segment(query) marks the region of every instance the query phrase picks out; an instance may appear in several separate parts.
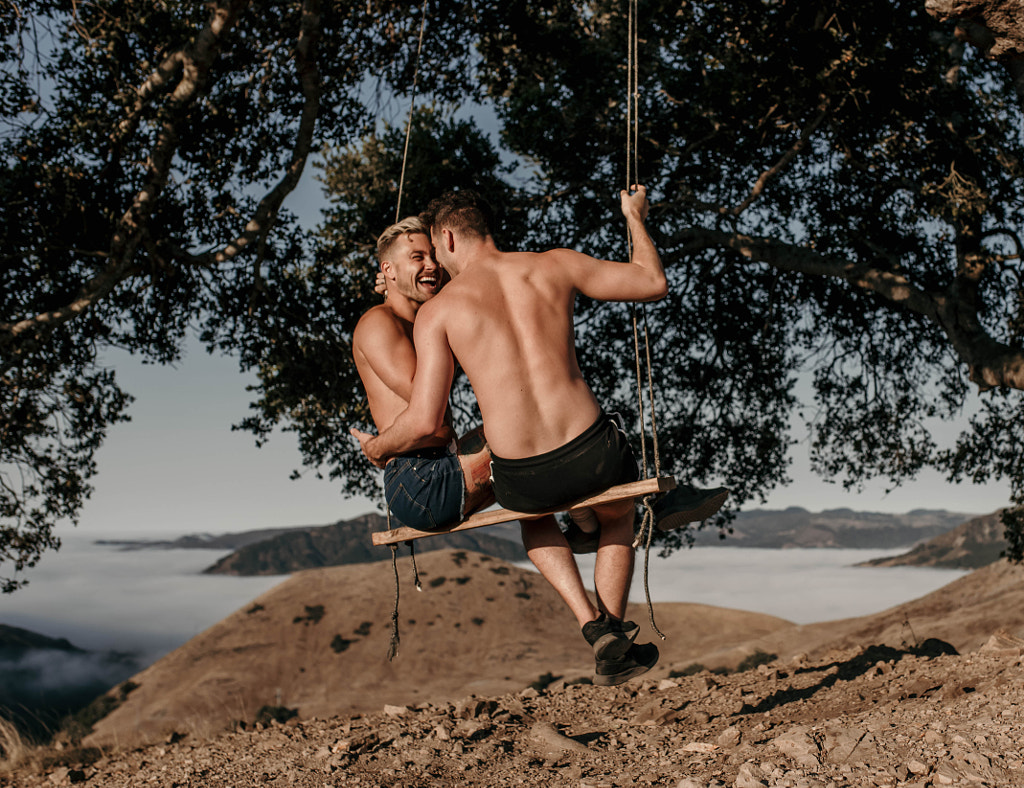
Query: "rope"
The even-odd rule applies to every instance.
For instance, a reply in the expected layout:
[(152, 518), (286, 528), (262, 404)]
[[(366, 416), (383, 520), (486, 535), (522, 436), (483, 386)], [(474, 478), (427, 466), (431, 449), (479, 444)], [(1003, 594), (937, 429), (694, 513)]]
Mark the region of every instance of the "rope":
[(414, 64), (413, 81), (412, 85), (410, 103), (403, 154), (403, 158), (396, 207), (395, 223), (401, 219), (401, 203), (407, 163), (413, 113), (415, 101), (419, 66), (423, 44), (427, 5), (427, 0), (423, 0), (421, 11), (421, 21), (416, 58)]
[[(402, 163), (396, 206), (395, 223), (401, 219), (401, 204), (407, 165), (413, 115), (418, 77), (418, 73), (423, 44), (427, 7), (427, 0), (423, 0), (421, 8), (421, 20), (416, 57), (414, 63), (414, 68), (409, 111), (407, 120)], [(391, 618), (392, 632), (387, 657), (390, 662), (397, 655), (400, 639), (398, 618), (399, 614), (400, 586), (397, 564), (397, 545), (391, 545), (392, 563), (395, 585), (394, 605)], [(423, 591), (418, 572), (414, 542), (408, 542), (414, 576), (414, 584), (417, 591)], [(390, 508), (385, 500), (388, 531), (392, 530)]]
[[(400, 588), (399, 577), (397, 565), (397, 545), (391, 544), (392, 563), (395, 585), (394, 605), (391, 618), (392, 632), (387, 655), (388, 660), (392, 661), (397, 654), (400, 641), (400, 637), (398, 623), (399, 610)], [(389, 531), (390, 529), (390, 512), (389, 514)]]
[[(639, 114), (638, 21), (638, 0), (630, 0), (628, 11), (627, 123), (626, 138), (626, 190), (640, 183), (638, 171)], [(649, 560), (655, 520), (652, 494), (642, 498), (643, 513), (641, 524), (633, 544), (634, 548), (642, 545), (644, 549), (644, 570), (643, 583), (651, 628), (663, 641), (667, 638), (656, 625), (649, 587)], [(643, 380), (637, 312), (635, 305), (631, 305), (636, 371), (638, 410), (640, 425), (642, 464), (644, 475), (648, 474), (648, 462), (644, 411)], [(654, 476), (661, 476), (661, 466), (657, 432), (650, 344), (646, 308), (642, 308), (645, 357), (652, 437)], [(633, 246), (632, 237), (627, 225), (626, 240), (629, 263), (633, 261)]]

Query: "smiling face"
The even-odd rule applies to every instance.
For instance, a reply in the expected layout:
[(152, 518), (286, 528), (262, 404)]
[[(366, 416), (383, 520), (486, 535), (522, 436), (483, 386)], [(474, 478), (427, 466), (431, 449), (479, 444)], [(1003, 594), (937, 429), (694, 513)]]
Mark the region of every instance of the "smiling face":
[(389, 297), (396, 294), (404, 297), (413, 303), (422, 303), (428, 300), (440, 290), (443, 270), (432, 257), (430, 239), (425, 233), (409, 233), (397, 237), (388, 252), (387, 258), (382, 264), (382, 269), (387, 279)]

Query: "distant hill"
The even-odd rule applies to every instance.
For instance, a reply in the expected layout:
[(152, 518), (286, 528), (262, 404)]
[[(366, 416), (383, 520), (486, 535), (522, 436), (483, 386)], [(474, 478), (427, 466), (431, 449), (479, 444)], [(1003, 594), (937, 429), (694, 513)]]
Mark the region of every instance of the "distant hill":
[(903, 514), (859, 512), (843, 508), (814, 513), (800, 507), (791, 507), (784, 510), (758, 510), (739, 513), (732, 525), (733, 532), (722, 539), (714, 529), (695, 531), (696, 543), (703, 546), (745, 547), (782, 549), (789, 548), (854, 548), (887, 549), (907, 547), (950, 531), (974, 515), (938, 510), (919, 509)]
[(82, 649), (75, 646), (64, 638), (55, 639), (22, 628), (0, 624), (0, 659), (9, 659), (20, 655), (29, 650), (43, 649), (70, 652), (85, 653)]
[(1000, 520), (1000, 511), (966, 521), (954, 529), (915, 547), (907, 553), (863, 562), (859, 566), (922, 566), (957, 569), (974, 569), (996, 562), (1008, 545), (1004, 535), (1004, 527)]
[[(650, 673), (613, 688), (592, 685), (593, 659), (558, 603), (515, 569), (487, 557), (434, 552), (422, 567), (436, 584), (409, 600), (403, 648), (392, 664), (380, 656), (387, 634), (372, 622), (389, 613), (387, 601), (370, 595), (391, 569), (381, 562), (298, 574), (105, 697), (107, 714), (83, 747), (52, 747), (3, 763), (0, 786), (31, 788), (158, 786), (363, 786), (464, 788), (658, 785), (697, 788), (948, 786), (1023, 787), (1020, 744), (1024, 735), (1024, 568), (999, 560), (927, 596), (873, 616), (804, 627), (706, 606), (657, 606), (658, 621), (667, 629), (660, 662)], [(701, 652), (758, 629), (763, 633), (717, 656)], [(364, 711), (333, 714), (359, 695)]]
[[(386, 518), (374, 512), (346, 521), (341, 521), (332, 525), (289, 530), (266, 539), (245, 545), (205, 570), (209, 574), (223, 574), (247, 576), (285, 574), (305, 569), (373, 562), (391, 558), (388, 547), (373, 546), (370, 533), (388, 528)], [(499, 538), (481, 530), (436, 535), (416, 542), (417, 553), (425, 553), (440, 549), (470, 550), (512, 562), (528, 560), (521, 542)]]
[(96, 540), (97, 545), (115, 546), (125, 550), (152, 549), (196, 549), (233, 550), (286, 533), (306, 530), (317, 526), (293, 526), (218, 534), (201, 533), (185, 535), (172, 540), (134, 540), (108, 539)]
[(115, 684), (136, 673), (140, 666), (131, 655), (109, 652), (90, 652), (76, 646), (64, 638), (53, 638), (22, 628), (0, 624), (0, 717), (11, 721), (23, 735), (43, 740), (58, 727), (62, 718), (84, 707)]
[[(860, 512), (845, 508), (814, 513), (797, 506), (782, 510), (758, 510), (739, 513), (724, 540), (715, 529), (694, 530), (695, 543), (702, 546), (749, 547), (768, 549), (807, 548), (843, 548), (890, 549), (913, 546), (948, 532), (975, 515), (939, 510), (916, 510), (903, 514)], [(378, 513), (371, 513), (325, 526), (299, 526), (214, 535), (195, 534), (168, 541), (108, 540), (100, 543), (131, 549), (159, 548), (226, 549), (234, 551), (203, 571), (210, 574), (257, 575), (286, 574), (303, 569), (377, 561), (391, 557), (388, 549), (372, 545), (370, 533), (386, 529), (386, 518)], [(528, 560), (515, 523), (491, 526), (487, 528), (433, 536), (416, 542), (417, 553), (441, 549), (470, 550), (513, 562)]]

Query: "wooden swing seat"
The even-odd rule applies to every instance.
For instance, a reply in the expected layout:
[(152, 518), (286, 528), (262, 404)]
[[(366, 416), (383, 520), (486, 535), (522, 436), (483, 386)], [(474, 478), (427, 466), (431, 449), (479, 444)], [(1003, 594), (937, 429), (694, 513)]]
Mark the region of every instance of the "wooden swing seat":
[(423, 531), (408, 527), (404, 527), (372, 533), (372, 541), (374, 545), (388, 545), (441, 534), (457, 532), (515, 520), (536, 518), (544, 515), (599, 505), (629, 498), (635, 498), (650, 494), (665, 492), (676, 487), (676, 480), (670, 476), (660, 476), (612, 487), (598, 494), (561, 508), (543, 512), (529, 514), (505, 509), (490, 509), (477, 512), (450, 528), (430, 531)]

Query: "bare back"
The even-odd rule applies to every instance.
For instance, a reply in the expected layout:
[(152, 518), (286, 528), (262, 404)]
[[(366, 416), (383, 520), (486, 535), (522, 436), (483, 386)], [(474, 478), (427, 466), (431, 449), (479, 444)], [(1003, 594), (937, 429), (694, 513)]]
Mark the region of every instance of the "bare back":
[(572, 314), (577, 290), (564, 264), (567, 256), (578, 254), (567, 250), (553, 250), (541, 253), (500, 253), (479, 261), (456, 277), (429, 307), (441, 311), (449, 346), (469, 378), (479, 404), (488, 442), (494, 455), (508, 459), (534, 456), (558, 448), (584, 432), (599, 417), (600, 406), (582, 376), (576, 359)]

